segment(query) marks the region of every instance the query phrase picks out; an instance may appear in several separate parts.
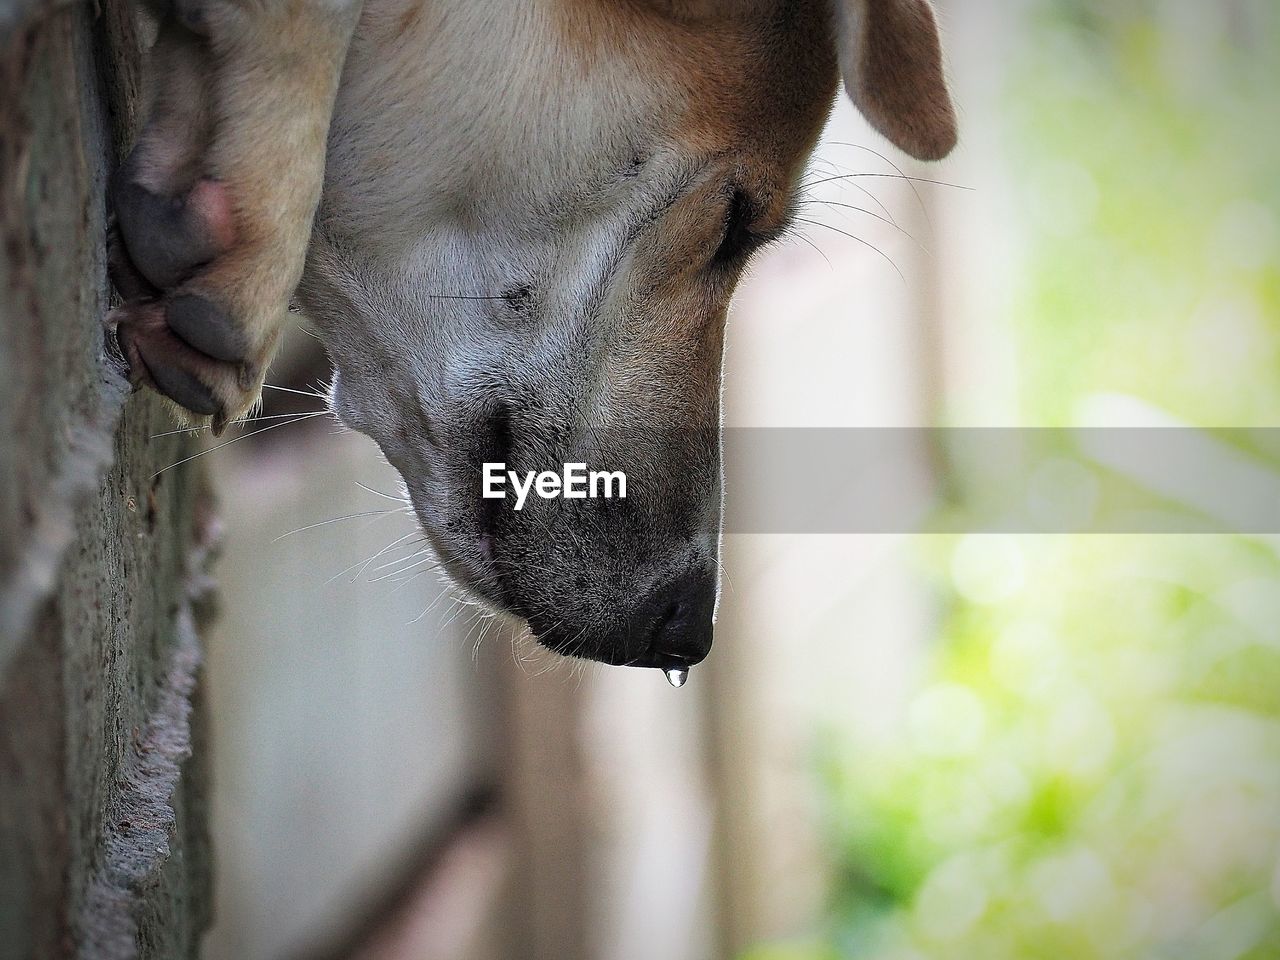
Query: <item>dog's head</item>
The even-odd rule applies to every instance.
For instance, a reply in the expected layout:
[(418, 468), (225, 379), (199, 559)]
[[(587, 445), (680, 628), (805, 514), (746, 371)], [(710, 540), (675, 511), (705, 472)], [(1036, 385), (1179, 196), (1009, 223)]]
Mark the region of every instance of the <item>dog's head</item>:
[[(721, 508), (719, 438), (722, 344), (728, 302), (750, 255), (787, 228), (802, 168), (820, 133), (841, 74), (853, 100), (875, 127), (908, 153), (928, 160), (946, 155), (956, 139), (933, 16), (926, 0), (369, 0), (349, 58), (330, 139), (326, 189), (301, 295), (335, 363), (333, 407), (342, 420), (373, 437), (403, 476), (425, 532), (452, 578), (491, 605), (525, 618), (540, 642), (558, 651), (612, 663), (675, 668), (701, 661), (711, 644)], [(501, 463), (521, 476), (577, 463), (626, 475), (626, 497), (542, 498), (535, 489), (522, 504), (483, 497), (485, 463)]]

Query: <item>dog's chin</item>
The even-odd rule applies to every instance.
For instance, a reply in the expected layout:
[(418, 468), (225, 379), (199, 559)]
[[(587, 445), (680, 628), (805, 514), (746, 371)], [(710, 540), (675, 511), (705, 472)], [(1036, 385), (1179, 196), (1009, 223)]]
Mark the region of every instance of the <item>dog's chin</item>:
[(456, 595), (509, 625), (511, 629), (524, 632), (542, 647), (565, 658), (590, 660), (612, 665), (624, 664), (625, 660), (583, 638), (569, 642), (540, 635), (532, 618), (520, 611), (521, 604), (511, 599), (492, 570), (492, 552), (485, 550), (482, 542), (476, 559), (449, 548), (448, 541), (425, 524), (419, 523), (437, 560), (437, 571)]
[(584, 636), (568, 641), (561, 641), (540, 637), (534, 632), (534, 637), (541, 646), (565, 658), (595, 662), (610, 666), (635, 667), (658, 667), (658, 663), (646, 653), (629, 653), (625, 650), (589, 636)]
[[(595, 662), (610, 666), (669, 669), (673, 662), (671, 656), (663, 656), (647, 643), (638, 643), (621, 627), (609, 629), (599, 622), (576, 630), (565, 628), (561, 618), (531, 611), (516, 597), (510, 596), (493, 571), (492, 556), (467, 556), (450, 549), (448, 541), (423, 524), (423, 530), (438, 560), (438, 571), (461, 598), (508, 623), (516, 630), (525, 630), (542, 647), (564, 658)], [(686, 668), (700, 661), (702, 656), (679, 661)], [(565, 607), (572, 606), (566, 599)]]
[(419, 525), (436, 560), (436, 570), (456, 593), (469, 602), (475, 603), (489, 613), (510, 617), (515, 616), (510, 608), (494, 567), (491, 550), (485, 550), (483, 534), (476, 537), (476, 545), (468, 547), (467, 542), (459, 543), (459, 537), (444, 534), (439, 527), (418, 511)]

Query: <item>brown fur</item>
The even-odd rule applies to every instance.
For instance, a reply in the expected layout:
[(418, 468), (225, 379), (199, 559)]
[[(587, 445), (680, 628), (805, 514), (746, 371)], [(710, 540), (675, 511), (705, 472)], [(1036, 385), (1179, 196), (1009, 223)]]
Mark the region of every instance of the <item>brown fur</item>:
[[(235, 237), (211, 262), (193, 264), (191, 274), (175, 289), (159, 290), (159, 304), (132, 302), (112, 317), (141, 378), (165, 390), (145, 369), (163, 364), (182, 368), (165, 382), (197, 384), (200, 390), (170, 394), (188, 407), (214, 407), (217, 425), (245, 412), (255, 401), (303, 264), (324, 176), (326, 135), (358, 3), (340, 9), (322, 0), (179, 0), (175, 15), (166, 23), (152, 57), (153, 111), (130, 170), (151, 191), (182, 197), (200, 177), (211, 178), (226, 191)], [(927, 0), (549, 0), (584, 82), (615, 57), (639, 63), (666, 92), (677, 138), (692, 153), (715, 162), (720, 183), (682, 199), (657, 235), (666, 274), (654, 281), (673, 301), (705, 303), (720, 323), (733, 285), (709, 290), (685, 268), (712, 239), (727, 200), (723, 184), (740, 186), (753, 197), (756, 230), (774, 232), (787, 218), (798, 175), (816, 139), (836, 85), (838, 52), (851, 96), (877, 129), (918, 158), (943, 156), (956, 141), (955, 119), (945, 87), (937, 29)], [(213, 341), (241, 343), (244, 353), (234, 362), (203, 355), (166, 331), (165, 311), (181, 298), (198, 298), (227, 317), (231, 332)], [(430, 0), (409, 0), (399, 6), (384, 43), (421, 31)], [(392, 172), (402, 159), (370, 145), (369, 170)]]
[[(402, 476), (423, 532), (446, 572), (484, 602), (525, 619), (540, 641), (554, 649), (611, 663), (685, 669), (705, 657), (711, 642), (720, 518), (720, 377), (727, 305), (751, 250), (785, 226), (838, 83), (838, 63), (856, 103), (879, 130), (917, 157), (939, 156), (955, 141), (935, 25), (925, 0), (367, 0), (349, 51), (357, 0), (172, 0), (177, 6), (153, 59), (163, 94), (117, 196), (124, 252), (139, 258), (118, 329), (138, 378), (217, 424), (253, 403), (295, 283), (334, 364), (330, 406), (345, 423), (372, 436)], [(529, 464), (591, 462), (626, 472), (635, 493), (626, 502), (583, 511), (539, 501), (521, 513), (478, 503), (476, 465), (494, 458)]]
[[(129, 177), (156, 193), (183, 199), (197, 178), (209, 178), (223, 186), (230, 206), (234, 241), (208, 264), (195, 263), (187, 279), (164, 293), (161, 305), (131, 302), (111, 317), (137, 377), (159, 388), (190, 409), (192, 396), (213, 409), (215, 427), (247, 412), (256, 401), (302, 267), (323, 180), (325, 143), (340, 71), (355, 21), (311, 0), (208, 0), (187, 21), (199, 27), (198, 35), (174, 17), (166, 18), (149, 62), (148, 83), (154, 92), (149, 120), (128, 168)], [(243, 353), (234, 363), (202, 355), (167, 333), (163, 320), (167, 306), (185, 298), (199, 298), (230, 318)], [(203, 389), (172, 395), (162, 384), (195, 380)], [(157, 375), (160, 365), (182, 368), (177, 380)]]
[(925, 0), (875, 0), (867, 3), (860, 36), (845, 46), (847, 84), (851, 98), (876, 129), (912, 155), (925, 160), (938, 160), (950, 153), (957, 141), (957, 122), (943, 76), (942, 55), (933, 10)]

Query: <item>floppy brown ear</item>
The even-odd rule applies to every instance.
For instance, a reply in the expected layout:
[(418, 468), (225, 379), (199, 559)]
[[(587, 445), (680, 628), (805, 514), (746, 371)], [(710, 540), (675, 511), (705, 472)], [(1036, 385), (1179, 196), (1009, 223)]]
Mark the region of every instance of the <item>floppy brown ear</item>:
[(850, 97), (872, 126), (905, 152), (920, 160), (937, 160), (947, 155), (957, 142), (957, 127), (955, 114), (943, 74), (941, 45), (934, 14), (928, 0), (836, 0), (839, 55), (845, 85)]

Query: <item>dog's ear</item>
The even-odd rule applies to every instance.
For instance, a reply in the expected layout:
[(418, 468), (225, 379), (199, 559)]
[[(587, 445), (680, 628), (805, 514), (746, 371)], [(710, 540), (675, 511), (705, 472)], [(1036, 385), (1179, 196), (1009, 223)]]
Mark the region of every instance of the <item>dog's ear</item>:
[(943, 73), (941, 45), (934, 14), (928, 0), (836, 0), (840, 66), (850, 98), (875, 129), (908, 154), (922, 160), (939, 160), (950, 152), (957, 140), (956, 118)]

